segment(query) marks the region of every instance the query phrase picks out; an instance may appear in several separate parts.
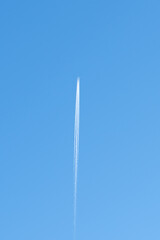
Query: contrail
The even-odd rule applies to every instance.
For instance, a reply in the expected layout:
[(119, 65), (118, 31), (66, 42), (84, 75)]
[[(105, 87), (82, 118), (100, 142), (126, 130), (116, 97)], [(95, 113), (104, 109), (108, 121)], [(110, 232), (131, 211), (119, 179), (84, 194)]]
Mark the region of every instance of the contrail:
[(79, 125), (80, 107), (80, 80), (78, 77), (77, 82), (76, 98), (75, 113), (75, 119), (74, 136), (74, 237), (75, 239), (76, 227), (76, 213), (77, 195), (77, 181), (78, 165), (79, 147)]

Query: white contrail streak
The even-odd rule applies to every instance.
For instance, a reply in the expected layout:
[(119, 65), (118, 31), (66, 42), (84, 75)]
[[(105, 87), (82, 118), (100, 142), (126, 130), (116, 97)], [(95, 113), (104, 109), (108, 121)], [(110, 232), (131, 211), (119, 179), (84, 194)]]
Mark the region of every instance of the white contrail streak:
[(80, 80), (78, 77), (77, 82), (76, 100), (75, 111), (75, 119), (74, 136), (74, 236), (75, 238), (76, 226), (76, 213), (77, 195), (77, 181), (78, 165), (79, 147), (79, 125), (80, 107)]

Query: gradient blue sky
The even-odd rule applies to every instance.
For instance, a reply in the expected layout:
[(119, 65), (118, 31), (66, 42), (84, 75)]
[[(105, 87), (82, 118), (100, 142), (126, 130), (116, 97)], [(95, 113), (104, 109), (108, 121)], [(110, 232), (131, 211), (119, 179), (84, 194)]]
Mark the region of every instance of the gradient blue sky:
[(125, 0), (69, 1), (48, 0), (44, 1), (20, 1), (2, 0), (0, 4), (0, 240), (73, 240), (73, 164), (74, 116), (77, 75), (81, 80), (80, 152), (78, 177), (77, 216), (77, 240), (143, 240), (160, 240), (160, 62), (160, 0), (141, 0), (129, 1)]

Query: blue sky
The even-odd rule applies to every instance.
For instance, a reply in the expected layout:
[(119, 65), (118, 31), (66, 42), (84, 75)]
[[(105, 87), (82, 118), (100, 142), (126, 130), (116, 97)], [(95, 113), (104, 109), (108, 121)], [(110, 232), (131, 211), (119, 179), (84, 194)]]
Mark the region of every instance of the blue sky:
[(0, 134), (0, 239), (5, 240), (50, 240), (73, 239), (73, 168), (74, 114), (77, 76), (81, 78), (80, 147), (78, 181), (77, 212), (77, 240), (99, 239), (122, 240), (160, 239), (160, 172), (160, 65), (160, 2), (155, 0), (116, 1), (60, 1), (56, 0), (52, 1), (13, 1), (7, 0), (0, 3)]

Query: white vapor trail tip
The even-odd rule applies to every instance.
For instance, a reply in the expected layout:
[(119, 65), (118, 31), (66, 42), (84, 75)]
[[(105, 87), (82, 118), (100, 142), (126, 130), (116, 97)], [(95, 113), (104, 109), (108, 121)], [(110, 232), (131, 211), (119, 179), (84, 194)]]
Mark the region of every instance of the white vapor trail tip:
[(80, 108), (80, 80), (78, 77), (77, 82), (76, 98), (75, 113), (75, 118), (74, 135), (74, 235), (75, 237), (76, 227), (76, 214), (77, 196), (77, 182), (78, 166), (79, 148), (79, 126)]

